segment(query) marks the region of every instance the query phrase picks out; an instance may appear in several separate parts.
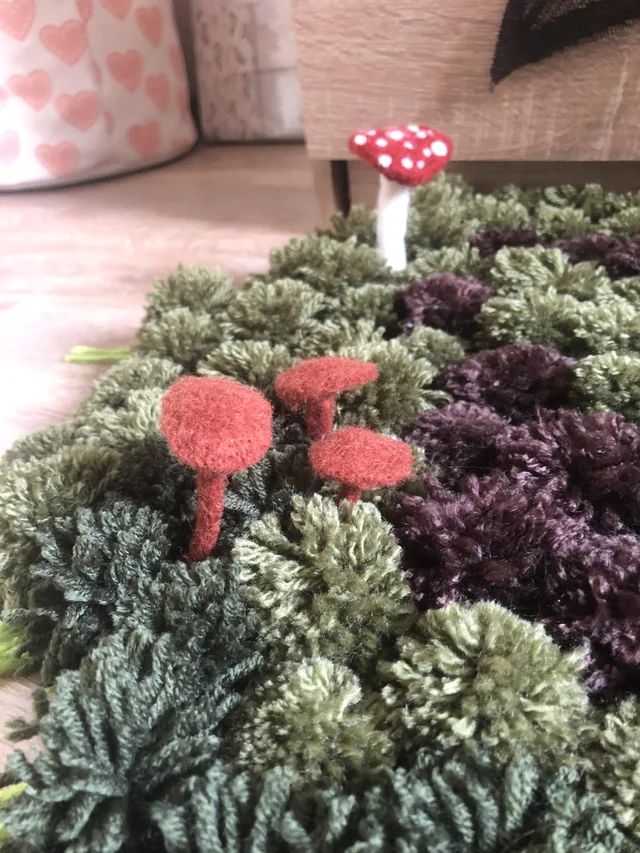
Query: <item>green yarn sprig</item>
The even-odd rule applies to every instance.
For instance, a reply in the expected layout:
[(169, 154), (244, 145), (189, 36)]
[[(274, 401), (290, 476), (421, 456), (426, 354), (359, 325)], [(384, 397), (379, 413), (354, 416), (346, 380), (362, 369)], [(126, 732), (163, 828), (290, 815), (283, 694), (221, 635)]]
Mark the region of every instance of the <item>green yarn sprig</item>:
[(451, 604), (420, 616), (412, 630), (398, 640), (399, 660), (379, 665), (381, 677), (387, 682), (382, 692), (400, 743), (408, 750), (436, 743), (444, 748), (474, 740), (505, 756), (512, 754), (515, 743), (537, 755), (570, 752), (586, 724), (588, 700), (580, 678), (584, 658), (580, 652), (562, 653), (541, 627), (524, 621), (497, 604), (484, 602), (467, 607)]
[(232, 554), (239, 565), (249, 599), (260, 615), (263, 646), (278, 660), (320, 655), (339, 663), (349, 663), (364, 672), (376, 660), (385, 641), (402, 634), (414, 617), (414, 608), (409, 599), (409, 590), (400, 568), (400, 550), (390, 526), (372, 504), (365, 502), (336, 504), (331, 498), (314, 495), (308, 502), (299, 497), (293, 499), (291, 516), (285, 526), (275, 514), (266, 515), (252, 526), (248, 535), (237, 540)]

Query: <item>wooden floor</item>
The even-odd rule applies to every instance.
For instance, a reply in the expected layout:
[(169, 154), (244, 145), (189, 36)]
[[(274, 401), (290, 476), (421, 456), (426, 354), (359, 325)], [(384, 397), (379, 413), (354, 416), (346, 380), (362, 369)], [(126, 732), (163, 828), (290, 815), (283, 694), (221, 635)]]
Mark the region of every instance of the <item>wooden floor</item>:
[[(109, 347), (132, 343), (142, 315), (144, 299), (154, 280), (169, 273), (180, 261), (222, 268), (239, 283), (249, 273), (265, 270), (269, 249), (309, 229), (318, 221), (310, 171), (303, 147), (292, 145), (202, 147), (176, 163), (137, 175), (60, 190), (0, 195), (0, 364), (0, 398), (5, 401), (0, 412), (0, 452), (20, 436), (60, 420), (73, 411), (89, 391), (94, 378), (105, 368), (64, 363), (64, 354), (76, 344)], [(0, 683), (0, 764), (10, 749), (3, 737), (7, 720), (30, 710), (30, 682), (16, 680)]]

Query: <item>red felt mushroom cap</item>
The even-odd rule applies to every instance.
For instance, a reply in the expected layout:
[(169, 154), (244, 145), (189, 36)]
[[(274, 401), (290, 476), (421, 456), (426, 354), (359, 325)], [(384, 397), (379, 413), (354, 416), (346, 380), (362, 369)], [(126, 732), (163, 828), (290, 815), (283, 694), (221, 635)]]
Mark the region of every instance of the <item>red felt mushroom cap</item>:
[(335, 356), (324, 356), (306, 360), (285, 371), (278, 376), (275, 383), (276, 394), (286, 406), (294, 410), (299, 409), (308, 401), (326, 397), (361, 386), (376, 379), (378, 375), (378, 367), (373, 363)]
[(188, 376), (179, 379), (171, 386), (162, 399), (160, 419), (160, 426), (173, 453), (193, 469), (226, 475), (250, 466), (262, 458), (272, 443), (272, 408), (268, 401), (257, 391), (232, 380), (221, 378)]
[(423, 124), (411, 124), (403, 126), (357, 131), (349, 138), (349, 150), (370, 164), (391, 181), (410, 186), (415, 186), (432, 180), (447, 164), (452, 157), (453, 147), (451, 140), (443, 134)]
[(341, 483), (361, 489), (371, 489), (395, 485), (409, 477), (412, 470), (412, 449), (402, 441), (384, 436), (367, 429), (355, 427), (347, 427), (332, 433), (312, 446), (309, 451), (309, 457), (314, 470), (322, 477), (336, 480)]

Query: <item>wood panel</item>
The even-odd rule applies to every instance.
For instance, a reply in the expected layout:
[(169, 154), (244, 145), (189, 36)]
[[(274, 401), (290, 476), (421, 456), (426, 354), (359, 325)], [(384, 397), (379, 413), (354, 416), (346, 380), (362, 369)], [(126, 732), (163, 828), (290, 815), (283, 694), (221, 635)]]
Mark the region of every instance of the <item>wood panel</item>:
[(638, 114), (640, 110), (640, 23), (618, 33), (579, 46), (518, 71), (492, 91), (489, 70), (506, 0), (295, 0), (295, 13), (308, 148), (312, 159), (347, 159), (346, 139), (354, 129), (425, 120), (451, 135), (456, 146), (456, 157), (461, 160), (634, 160), (640, 157)]

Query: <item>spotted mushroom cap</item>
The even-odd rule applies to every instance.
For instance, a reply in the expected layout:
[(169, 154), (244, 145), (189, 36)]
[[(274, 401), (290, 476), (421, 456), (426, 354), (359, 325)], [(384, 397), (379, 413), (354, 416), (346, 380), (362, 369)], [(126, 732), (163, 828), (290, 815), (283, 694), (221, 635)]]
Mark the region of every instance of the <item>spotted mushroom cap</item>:
[(451, 140), (443, 134), (423, 124), (411, 124), (403, 126), (357, 131), (349, 138), (349, 150), (370, 164), (389, 180), (412, 187), (432, 180), (448, 163), (452, 155), (453, 148)]
[(373, 363), (337, 356), (321, 356), (303, 361), (280, 374), (275, 381), (275, 390), (278, 397), (288, 407), (295, 410), (300, 408), (309, 400), (318, 399), (356, 388), (376, 379), (378, 375), (378, 367)]
[(333, 432), (310, 448), (309, 457), (313, 468), (321, 477), (335, 480), (346, 485), (362, 489), (373, 489), (385, 486), (394, 486), (411, 476), (413, 458), (411, 448), (402, 441), (385, 436), (367, 429), (356, 427), (347, 427)]

